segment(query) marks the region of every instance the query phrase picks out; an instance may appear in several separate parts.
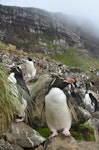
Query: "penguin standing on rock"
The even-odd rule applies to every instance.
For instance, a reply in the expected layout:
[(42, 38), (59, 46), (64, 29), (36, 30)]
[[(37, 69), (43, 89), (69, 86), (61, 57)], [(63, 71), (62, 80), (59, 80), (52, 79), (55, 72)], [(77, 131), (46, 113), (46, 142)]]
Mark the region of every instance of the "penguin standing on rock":
[(36, 75), (36, 69), (34, 65), (34, 61), (33, 63), (32, 58), (28, 57), (28, 59), (26, 61), (26, 67), (27, 77), (31, 79), (33, 78), (33, 80)]
[[(27, 106), (27, 110), (28, 120), (29, 125), (32, 125), (32, 105), (30, 95), (29, 89), (28, 89), (24, 80), (23, 75), (21, 68), (17, 66), (12, 66), (14, 67), (11, 67), (9, 71), (10, 71), (10, 74), (8, 78), (12, 83), (16, 84), (16, 87), (19, 93), (26, 102)], [(17, 116), (16, 122), (24, 121), (22, 120), (24, 119), (20, 119), (20, 116)]]
[(91, 112), (99, 111), (99, 108), (97, 100), (92, 93), (88, 91), (88, 87), (89, 87), (88, 83), (86, 83), (86, 89), (84, 101), (85, 105), (88, 106), (89, 105), (91, 109)]
[(69, 94), (73, 97), (79, 106), (81, 106), (83, 102), (82, 98), (78, 92), (75, 92), (74, 87), (71, 83), (70, 86), (71, 86), (70, 89)]
[(67, 98), (64, 92), (63, 91), (64, 88), (70, 83), (76, 82), (75, 81), (75, 80), (71, 78), (70, 78), (66, 80), (57, 78), (49, 87), (47, 95), (45, 97), (45, 115), (47, 124), (52, 133), (50, 137), (54, 137), (54, 136), (58, 135), (58, 131), (61, 131), (62, 129), (62, 133), (66, 136), (69, 136), (70, 134), (69, 130), (71, 127), (72, 122), (72, 118), (70, 110), (67, 103)]

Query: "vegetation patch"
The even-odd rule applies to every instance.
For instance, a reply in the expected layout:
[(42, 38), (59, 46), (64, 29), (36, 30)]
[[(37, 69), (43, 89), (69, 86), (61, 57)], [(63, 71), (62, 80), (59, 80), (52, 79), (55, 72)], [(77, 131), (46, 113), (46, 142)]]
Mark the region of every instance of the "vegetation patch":
[(82, 62), (78, 60), (80, 59), (75, 56), (74, 57), (74, 53), (75, 49), (69, 49), (69, 50), (61, 54), (57, 54), (51, 57), (57, 61), (60, 61), (64, 64), (70, 67), (80, 67), (82, 64)]
[(21, 111), (18, 109), (20, 109), (19, 106), (21, 107), (22, 105), (21, 106), (22, 102), (22, 98), (18, 95), (15, 85), (10, 82), (8, 82), (8, 75), (6, 71), (2, 68), (0, 68), (0, 134), (4, 132), (7, 128), (9, 124), (10, 124), (12, 120), (14, 120), (16, 113), (17, 112)]
[(91, 141), (95, 141), (94, 131), (92, 127), (89, 126), (84, 124), (79, 124), (81, 125), (78, 125), (72, 128), (71, 130), (71, 134), (76, 140), (80, 140)]
[(8, 125), (12, 119), (13, 117), (13, 109), (12, 102), (11, 102), (13, 98), (11, 98), (11, 94), (7, 83), (7, 75), (5, 71), (1, 68), (0, 69), (0, 131), (3, 131)]
[(69, 49), (65, 52), (61, 54), (56, 54), (50, 57), (53, 59), (57, 61), (59, 61), (66, 65), (66, 66), (71, 67), (79, 67), (84, 71), (89, 70), (91, 68), (98, 68), (99, 64), (99, 60), (97, 59), (92, 58), (87, 55), (88, 54), (83, 53), (84, 50), (83, 49), (71, 48)]
[(44, 127), (37, 127), (36, 130), (37, 131), (44, 137), (47, 138), (50, 136), (51, 132), (49, 129), (50, 128)]
[[(71, 128), (70, 132), (73, 137), (77, 140), (93, 141), (95, 141), (94, 131), (92, 127), (89, 126), (84, 124), (79, 124), (81, 125), (77, 125), (72, 128)], [(49, 129), (50, 128), (44, 127), (37, 127), (36, 130), (37, 131), (44, 137), (47, 138), (50, 136), (51, 132)]]

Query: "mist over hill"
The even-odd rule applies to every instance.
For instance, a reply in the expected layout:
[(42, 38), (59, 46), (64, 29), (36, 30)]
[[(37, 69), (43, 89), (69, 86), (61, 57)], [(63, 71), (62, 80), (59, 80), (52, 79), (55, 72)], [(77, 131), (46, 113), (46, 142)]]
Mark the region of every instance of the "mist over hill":
[(28, 8), (18, 7), (6, 6), (0, 5), (0, 40), (6, 43), (10, 43), (15, 45), (19, 49), (23, 49), (24, 51), (33, 52), (38, 52), (43, 53), (49, 55), (53, 55), (56, 53), (62, 53), (73, 47), (76, 47), (82, 50), (82, 49), (86, 49), (88, 53), (88, 55), (92, 57), (99, 58), (99, 42), (98, 44), (99, 39), (94, 33), (91, 28), (88, 27), (90, 26), (84, 26), (80, 24), (79, 24), (73, 19), (69, 16), (59, 13), (54, 13), (48, 12), (44, 10), (35, 8)]

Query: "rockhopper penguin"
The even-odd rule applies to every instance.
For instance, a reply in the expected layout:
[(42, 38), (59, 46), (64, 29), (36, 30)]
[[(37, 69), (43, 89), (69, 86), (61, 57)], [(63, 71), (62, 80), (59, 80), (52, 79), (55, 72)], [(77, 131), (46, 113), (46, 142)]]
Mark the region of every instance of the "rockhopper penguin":
[(63, 91), (64, 88), (70, 83), (76, 82), (75, 81), (75, 80), (71, 78), (69, 78), (66, 80), (57, 78), (54, 83), (49, 86), (48, 92), (46, 96), (45, 97), (45, 115), (47, 124), (52, 133), (50, 137), (54, 137), (54, 136), (58, 135), (58, 131), (61, 130), (62, 130), (62, 132), (65, 136), (69, 136), (70, 134), (69, 130), (71, 127), (72, 122), (72, 118), (70, 110), (67, 103), (67, 98), (64, 92)]
[[(32, 105), (30, 95), (29, 89), (27, 87), (25, 81), (23, 77), (23, 74), (21, 68), (18, 66), (14, 66), (9, 69), (10, 73), (9, 77), (8, 78), (12, 83), (16, 84), (16, 87), (19, 93), (26, 102), (27, 106), (26, 111), (27, 109), (28, 121), (29, 125), (32, 125)], [(22, 120), (24, 119), (19, 116), (17, 116), (16, 120), (17, 122), (22, 121), (24, 121)]]
[(77, 103), (80, 107), (81, 106), (83, 102), (82, 98), (79, 93), (75, 91), (74, 87), (71, 83), (70, 86), (70, 90), (68, 92), (74, 99)]
[(89, 93), (89, 88), (88, 90), (89, 86), (87, 82), (86, 85), (86, 90), (84, 100), (85, 105), (88, 106), (89, 105), (91, 109), (89, 110), (92, 112), (99, 111), (98, 101), (97, 100), (94, 95), (90, 92)]
[(33, 63), (32, 58), (28, 57), (28, 59), (26, 61), (26, 67), (27, 77), (32, 79), (33, 77), (33, 80), (36, 75), (36, 67), (35, 69), (34, 62)]

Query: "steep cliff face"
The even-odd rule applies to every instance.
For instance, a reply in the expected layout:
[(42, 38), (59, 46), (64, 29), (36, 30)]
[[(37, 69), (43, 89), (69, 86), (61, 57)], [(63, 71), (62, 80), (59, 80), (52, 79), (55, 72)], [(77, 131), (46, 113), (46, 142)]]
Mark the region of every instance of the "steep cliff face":
[(8, 43), (9, 42), (13, 44), (17, 45), (17, 47), (22, 48), (22, 46), (24, 50), (25, 46), (30, 48), (29, 44), (32, 45), (39, 44), (43, 46), (50, 44), (51, 46), (51, 44), (55, 46), (59, 45), (64, 47), (63, 49), (67, 48), (76, 44), (76, 45), (80, 46), (82, 45), (80, 40), (78, 36), (71, 31), (66, 27), (66, 22), (62, 16), (61, 14), (50, 13), (40, 9), (30, 8), (11, 7), (9, 6), (10, 7), (0, 5), (0, 39)]
[(68, 48), (73, 46), (80, 47), (82, 47), (81, 48), (85, 46), (85, 44), (81, 38), (71, 30), (67, 27), (67, 23), (68, 23), (62, 14), (52, 13), (40, 9), (32, 8), (24, 8), (18, 7), (4, 6), (0, 5), (0, 40), (3, 40), (4, 42), (13, 44), (17, 46), (17, 48), (35, 52), (42, 52), (48, 54), (52, 54), (56, 52), (60, 53), (67, 50)]

